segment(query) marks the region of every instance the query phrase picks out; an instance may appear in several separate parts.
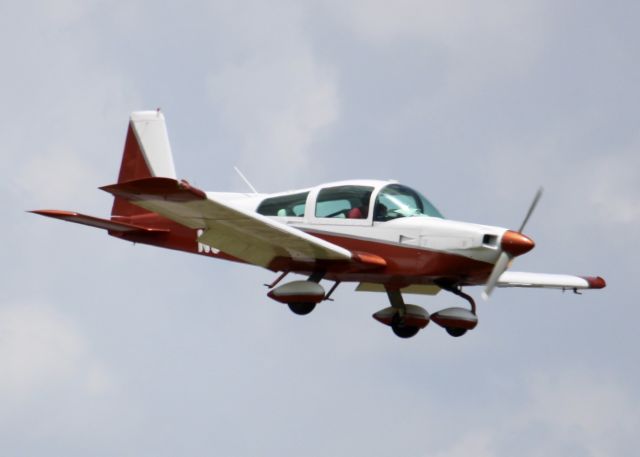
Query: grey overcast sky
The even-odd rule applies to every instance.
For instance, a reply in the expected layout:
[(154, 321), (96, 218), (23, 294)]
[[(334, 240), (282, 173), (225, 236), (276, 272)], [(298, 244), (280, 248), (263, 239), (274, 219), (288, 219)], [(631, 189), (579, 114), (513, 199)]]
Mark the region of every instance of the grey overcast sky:
[[(283, 456), (622, 456), (637, 456), (640, 404), (638, 277), (640, 205), (640, 3), (636, 1), (331, 1), (184, 1), (168, 6), (152, 1), (0, 1), (1, 199), (3, 210), (0, 303), (0, 453), (4, 456)], [(245, 191), (232, 166), (238, 165), (260, 191), (271, 192), (350, 178), (396, 179), (423, 191), (448, 218), (517, 228), (538, 185), (545, 186), (545, 194), (526, 231), (537, 241), (536, 249), (516, 262), (517, 270), (603, 275), (609, 288), (577, 295), (552, 291), (497, 290), (489, 303), (480, 303), (478, 329), (456, 340), (434, 325), (410, 340), (400, 340), (370, 316), (387, 305), (385, 296), (355, 293), (351, 285), (341, 285), (332, 301), (302, 319), (266, 297), (263, 285), (275, 277), (267, 271), (118, 241), (101, 231), (33, 216), (28, 209), (57, 208), (108, 216), (111, 199), (96, 187), (115, 182), (130, 111), (158, 107), (166, 114), (178, 175), (207, 190)], [(454, 295), (410, 299), (432, 311), (462, 304)]]

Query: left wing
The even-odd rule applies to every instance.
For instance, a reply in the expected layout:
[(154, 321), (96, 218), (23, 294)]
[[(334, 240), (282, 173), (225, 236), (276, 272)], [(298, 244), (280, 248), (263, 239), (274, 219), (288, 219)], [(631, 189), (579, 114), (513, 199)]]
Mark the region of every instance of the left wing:
[(365, 263), (372, 263), (364, 256), (354, 255), (348, 250), (254, 212), (235, 207), (229, 204), (210, 197), (202, 191), (191, 186), (185, 181), (178, 181), (168, 178), (153, 177), (102, 187), (107, 192), (126, 199), (139, 206), (152, 211), (190, 228), (205, 230), (198, 240), (237, 258), (253, 264), (268, 267), (273, 260), (280, 257), (303, 261), (325, 260), (344, 261), (358, 260)]
[(577, 276), (556, 274), (536, 273), (525, 272), (507, 271), (500, 276), (497, 283), (497, 287), (517, 287), (546, 288), (567, 290), (590, 289), (601, 289), (605, 287), (606, 283), (604, 279), (600, 277)]

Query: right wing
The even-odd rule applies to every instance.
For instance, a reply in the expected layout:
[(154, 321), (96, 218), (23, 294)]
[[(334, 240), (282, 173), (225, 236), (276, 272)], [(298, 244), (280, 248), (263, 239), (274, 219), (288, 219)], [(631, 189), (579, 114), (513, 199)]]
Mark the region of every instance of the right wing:
[(168, 178), (152, 177), (103, 187), (102, 189), (116, 196), (124, 198), (139, 206), (193, 229), (203, 229), (204, 233), (199, 237), (199, 241), (247, 262), (265, 267), (269, 266), (274, 259), (283, 257), (296, 261), (314, 261), (318, 260), (341, 261), (358, 261), (372, 265), (374, 262), (365, 255), (359, 256), (346, 249), (254, 212), (235, 207), (229, 204), (210, 197), (202, 191), (191, 186), (185, 181), (178, 181)]
[(500, 276), (497, 283), (497, 287), (517, 287), (540, 288), (546, 288), (566, 290), (591, 289), (600, 289), (605, 287), (606, 283), (604, 279), (600, 277), (587, 277), (568, 275), (524, 272), (507, 271)]

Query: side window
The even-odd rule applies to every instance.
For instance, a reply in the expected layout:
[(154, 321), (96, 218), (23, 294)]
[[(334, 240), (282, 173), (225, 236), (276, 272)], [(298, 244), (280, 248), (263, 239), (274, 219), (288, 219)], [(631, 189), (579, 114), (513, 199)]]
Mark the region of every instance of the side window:
[(268, 216), (293, 217), (303, 217), (305, 212), (306, 203), (308, 192), (298, 194), (288, 195), (268, 198), (262, 201), (262, 202), (257, 209), (257, 213)]
[(337, 218), (366, 219), (368, 215), (369, 201), (374, 187), (362, 186), (340, 186), (336, 187), (322, 189), (318, 194), (315, 212), (315, 216), (321, 218)]

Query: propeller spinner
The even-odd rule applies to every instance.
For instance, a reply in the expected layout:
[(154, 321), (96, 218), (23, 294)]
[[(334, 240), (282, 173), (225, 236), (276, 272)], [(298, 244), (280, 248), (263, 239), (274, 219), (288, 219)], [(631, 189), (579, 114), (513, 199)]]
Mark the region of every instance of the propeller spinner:
[(520, 227), (518, 231), (507, 230), (502, 237), (498, 259), (496, 262), (482, 294), (483, 299), (487, 300), (496, 286), (499, 278), (508, 268), (512, 260), (516, 257), (530, 251), (535, 245), (534, 241), (530, 238), (522, 234), (522, 232), (542, 195), (543, 189), (539, 188)]

